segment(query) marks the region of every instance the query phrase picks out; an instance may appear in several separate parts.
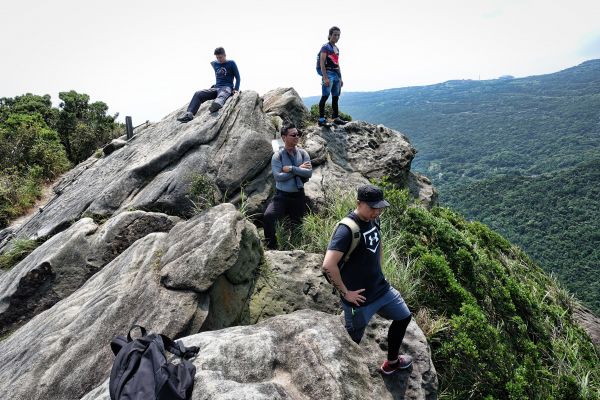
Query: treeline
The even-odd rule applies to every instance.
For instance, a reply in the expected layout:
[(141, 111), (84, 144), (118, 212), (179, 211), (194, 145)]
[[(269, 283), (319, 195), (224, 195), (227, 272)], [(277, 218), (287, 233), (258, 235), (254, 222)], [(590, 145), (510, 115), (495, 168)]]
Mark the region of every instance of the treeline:
[(0, 98), (0, 228), (6, 227), (10, 220), (22, 214), (40, 196), (43, 184), (50, 181), (93, 154), (96, 149), (122, 134), (122, 130), (115, 120), (118, 115), (107, 115), (108, 106), (101, 101), (90, 103), (88, 95), (71, 91), (59, 93), (60, 104), (58, 108), (52, 106), (51, 97), (28, 94), (11, 98)]

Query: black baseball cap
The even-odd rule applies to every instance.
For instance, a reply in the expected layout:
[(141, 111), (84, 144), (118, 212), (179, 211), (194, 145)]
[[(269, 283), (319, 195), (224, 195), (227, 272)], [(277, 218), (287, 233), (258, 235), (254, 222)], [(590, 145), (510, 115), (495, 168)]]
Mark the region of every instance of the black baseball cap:
[(383, 195), (383, 191), (379, 188), (375, 186), (371, 185), (366, 185), (358, 188), (357, 193), (357, 200), (365, 202), (372, 208), (383, 208), (391, 205), (384, 199)]

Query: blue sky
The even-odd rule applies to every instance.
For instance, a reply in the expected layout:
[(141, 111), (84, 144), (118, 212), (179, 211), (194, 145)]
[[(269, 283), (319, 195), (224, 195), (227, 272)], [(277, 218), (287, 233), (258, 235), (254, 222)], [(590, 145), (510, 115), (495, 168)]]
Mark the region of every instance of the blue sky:
[(514, 0), (492, 1), (426, 1), (383, 0), (331, 2), (317, 1), (290, 2), (282, 0), (211, 2), (173, 0), (169, 2), (150, 0), (88, 2), (71, 0), (22, 0), (0, 3), (0, 77), (0, 96), (10, 97), (26, 93), (49, 94), (58, 104), (58, 92), (73, 89), (108, 103), (111, 113), (133, 116), (134, 124), (147, 120), (155, 121), (187, 103), (194, 91), (214, 84), (214, 75), (209, 65), (215, 46), (225, 46), (229, 58), (237, 62), (242, 78), (241, 89), (263, 93), (278, 86), (293, 87), (303, 96), (319, 95), (321, 81), (314, 69), (316, 53), (327, 38), (327, 29), (334, 24), (341, 28), (340, 51), (345, 91), (370, 91), (390, 88), (431, 84), (453, 79), (491, 79), (502, 75), (527, 76), (554, 72), (600, 56), (600, 1), (577, 0), (563, 1)]

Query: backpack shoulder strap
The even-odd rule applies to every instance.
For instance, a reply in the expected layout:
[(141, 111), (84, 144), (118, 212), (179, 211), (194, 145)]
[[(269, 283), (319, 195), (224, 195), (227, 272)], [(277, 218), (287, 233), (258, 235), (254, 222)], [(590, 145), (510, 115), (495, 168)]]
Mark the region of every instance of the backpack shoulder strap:
[(360, 238), (360, 229), (358, 225), (351, 217), (345, 217), (337, 223), (335, 228), (334, 233), (339, 225), (344, 225), (348, 227), (351, 231), (352, 236), (352, 240), (350, 246), (348, 250), (344, 255), (343, 259), (344, 263), (347, 262), (351, 255), (358, 245)]
[(187, 359), (194, 357), (199, 353), (199, 347), (195, 346), (185, 347), (181, 341), (174, 341), (165, 335), (160, 335), (163, 342), (165, 350), (166, 350), (175, 355), (182, 358)]

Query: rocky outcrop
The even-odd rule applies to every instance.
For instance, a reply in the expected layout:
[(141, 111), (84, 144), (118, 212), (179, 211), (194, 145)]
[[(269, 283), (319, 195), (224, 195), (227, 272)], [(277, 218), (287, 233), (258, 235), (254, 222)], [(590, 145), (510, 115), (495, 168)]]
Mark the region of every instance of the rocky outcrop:
[[(125, 333), (133, 322), (176, 338), (206, 331), (186, 339), (187, 343), (201, 346), (203, 356), (198, 358), (195, 398), (402, 398), (434, 398), (437, 382), (425, 339), (415, 323), (411, 323), (403, 351), (412, 354), (416, 361), (412, 370), (384, 380), (375, 370), (385, 355), (387, 322), (374, 319), (361, 346), (357, 346), (347, 337), (340, 318), (338, 300), (320, 273), (322, 255), (299, 252), (268, 252), (259, 270), (262, 251), (256, 229), (238, 210), (258, 218), (274, 190), (269, 161), (272, 154), (271, 139), (277, 137), (276, 128), (285, 118), (301, 125), (308, 112), (293, 89), (277, 89), (261, 98), (251, 90), (234, 95), (218, 113), (208, 113), (208, 104), (203, 105), (194, 120), (184, 125), (175, 120), (181, 109), (158, 122), (139, 129), (132, 140), (115, 142), (105, 150), (105, 157), (88, 159), (63, 177), (49, 203), (22, 225), (2, 231), (0, 253), (10, 247), (12, 238), (43, 238), (47, 241), (7, 273), (0, 270), (0, 318), (5, 336), (0, 341), (0, 398), (23, 399), (106, 399), (106, 381), (113, 357), (108, 344), (114, 335)], [(385, 177), (405, 187), (427, 206), (435, 201), (435, 192), (427, 179), (409, 172), (415, 150), (404, 136), (387, 128), (358, 121), (334, 129), (306, 128), (303, 144), (311, 156), (314, 172), (305, 189), (311, 203), (318, 209), (337, 188), (352, 190), (371, 179)], [(192, 194), (230, 203), (214, 206), (187, 221), (181, 221), (199, 212)], [(200, 177), (208, 186), (203, 188), (193, 187)], [(228, 327), (261, 321), (257, 326)]]
[[(233, 96), (218, 113), (208, 113), (208, 103), (203, 105), (194, 120), (184, 125), (175, 120), (181, 109), (169, 115), (161, 121), (140, 129), (126, 145), (99, 159), (91, 158), (71, 171), (56, 188), (56, 196), (39, 212), (14, 233), (19, 237), (35, 238), (49, 236), (63, 230), (86, 214), (106, 217), (130, 209), (164, 212), (171, 215), (192, 216), (193, 204), (189, 199), (190, 186), (194, 177), (200, 174), (207, 176), (217, 186), (219, 197), (231, 197), (240, 192), (242, 185), (252, 185), (256, 178), (264, 179), (262, 173), (269, 163), (272, 150), (271, 143), (276, 131), (268, 121), (261, 107), (262, 103), (257, 93), (250, 91), (245, 91)], [(246, 195), (251, 198), (254, 193), (246, 188)]]
[(13, 330), (41, 312), (68, 296), (84, 284), (96, 272), (120, 254), (134, 242), (152, 232), (165, 232), (170, 230), (179, 219), (164, 214), (136, 211), (123, 213), (109, 220), (100, 227), (90, 218), (83, 218), (66, 230), (54, 236), (32, 252), (29, 256), (0, 277), (0, 335)]
[(333, 314), (338, 314), (341, 310), (338, 296), (332, 292), (332, 287), (324, 278), (321, 268), (323, 260), (323, 254), (312, 254), (297, 250), (295, 251), (265, 251), (265, 261), (262, 272), (257, 281), (255, 291), (250, 302), (250, 320), (254, 323), (277, 315), (286, 314), (299, 310), (306, 309), (316, 310)]
[(310, 199), (317, 206), (326, 202), (327, 192), (337, 188), (353, 188), (366, 183), (371, 179), (380, 179), (385, 177), (391, 182), (403, 187), (409, 188), (410, 193), (428, 207), (436, 203), (437, 193), (427, 178), (411, 173), (410, 167), (416, 151), (405, 135), (381, 125), (374, 125), (361, 121), (353, 121), (343, 126), (328, 128), (311, 127), (307, 129), (303, 143), (313, 162), (313, 176), (305, 188)]
[(297, 92), (292, 88), (278, 88), (268, 92), (263, 97), (263, 107), (264, 111), (267, 115), (280, 117), (284, 121), (288, 121), (292, 122), (298, 127), (303, 127), (308, 119), (309, 117), (309, 112)]
[[(414, 322), (409, 326), (404, 344), (401, 350), (413, 356), (414, 362), (412, 367), (395, 375), (383, 377), (376, 371), (386, 354), (381, 348), (386, 343), (377, 341), (382, 330), (387, 329), (387, 324), (377, 319), (369, 326), (363, 343), (356, 345), (349, 337), (343, 328), (340, 317), (311, 310), (305, 310), (268, 319), (254, 326), (236, 327), (220, 331), (202, 333), (181, 339), (187, 347), (191, 345), (200, 347), (199, 355), (193, 362), (197, 369), (192, 400), (245, 399), (403, 399), (435, 399), (437, 383), (435, 373), (423, 335)], [(97, 400), (106, 399), (106, 383), (86, 396), (85, 400)]]
[[(79, 289), (49, 309), (35, 317), (0, 343), (0, 398), (17, 400), (34, 399), (78, 399), (106, 379), (111, 367), (113, 356), (108, 345), (113, 336), (127, 331), (131, 324), (136, 323), (171, 336), (176, 337), (196, 332), (212, 317), (213, 324), (235, 323), (242, 318), (244, 301), (248, 298), (252, 289), (251, 279), (258, 264), (261, 252), (256, 228), (251, 224), (230, 204), (222, 204), (188, 221), (179, 223), (168, 233), (152, 233), (137, 241), (92, 277)], [(220, 297), (223, 292), (234, 306), (229, 307), (238, 315), (229, 314), (227, 320), (219, 319)], [(213, 288), (216, 281), (226, 281), (229, 286), (224, 290), (220, 288), (213, 294)], [(192, 274), (196, 279), (187, 279)]]

